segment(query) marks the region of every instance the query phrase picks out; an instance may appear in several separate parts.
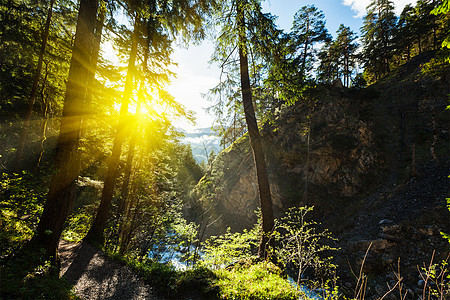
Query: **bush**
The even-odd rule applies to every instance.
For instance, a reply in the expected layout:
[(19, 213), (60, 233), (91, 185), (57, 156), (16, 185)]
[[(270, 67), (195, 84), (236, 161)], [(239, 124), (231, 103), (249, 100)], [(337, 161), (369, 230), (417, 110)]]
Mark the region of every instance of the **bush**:
[(275, 234), (275, 238), (278, 242), (278, 246), (275, 250), (277, 261), (283, 262), (285, 268), (292, 267), (297, 270), (297, 286), (300, 287), (300, 283), (303, 275), (307, 269), (313, 269), (319, 279), (328, 279), (334, 276), (336, 266), (331, 263), (332, 257), (327, 255), (320, 255), (325, 252), (337, 250), (324, 243), (333, 239), (327, 230), (321, 231), (316, 229), (317, 223), (307, 219), (307, 214), (313, 210), (313, 207), (296, 207), (288, 210), (286, 216), (277, 221)]
[(5, 257), (12, 253), (33, 236), (33, 232), (37, 225), (38, 217), (42, 212), (47, 191), (44, 184), (30, 173), (24, 172), (20, 174), (9, 175), (5, 173), (1, 175), (0, 184), (0, 258)]
[(218, 277), (217, 284), (220, 290), (221, 298), (226, 299), (299, 299), (299, 293), (293, 285), (285, 278), (283, 278), (281, 269), (269, 262), (260, 262), (252, 265), (249, 261), (244, 261), (229, 268), (216, 271)]
[(14, 257), (5, 264), (0, 267), (0, 298), (4, 297), (7, 299), (11, 298), (28, 299), (77, 299), (73, 291), (71, 290), (72, 286), (65, 280), (59, 278), (59, 270), (55, 267), (51, 265), (49, 261), (44, 261), (44, 250), (33, 247), (28, 247), (28, 249), (23, 249)]

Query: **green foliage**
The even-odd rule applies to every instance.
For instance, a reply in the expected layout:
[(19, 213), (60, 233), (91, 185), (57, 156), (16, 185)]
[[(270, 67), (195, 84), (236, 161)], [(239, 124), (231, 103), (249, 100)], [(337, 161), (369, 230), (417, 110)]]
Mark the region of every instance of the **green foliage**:
[(327, 241), (332, 241), (333, 239), (329, 231), (325, 230), (320, 232), (317, 228), (317, 223), (308, 219), (307, 214), (313, 210), (313, 207), (300, 207), (298, 208), (291, 208), (286, 212), (286, 216), (279, 221), (276, 226), (275, 237), (279, 246), (275, 248), (275, 253), (277, 260), (283, 263), (285, 267), (292, 266), (297, 270), (297, 286), (299, 286), (303, 275), (308, 268), (314, 269), (317, 276), (321, 278), (332, 277), (334, 274), (336, 266), (331, 263), (332, 257), (328, 255), (322, 255), (330, 251), (338, 250), (326, 244)]
[(24, 171), (21, 175), (17, 174), (10, 175), (3, 173), (0, 182), (0, 258), (8, 255), (17, 248), (32, 237), (38, 220), (38, 216), (41, 214), (47, 191), (46, 184), (33, 175)]
[(213, 269), (218, 269), (242, 259), (250, 259), (255, 258), (255, 251), (258, 247), (261, 233), (260, 221), (249, 231), (245, 230), (241, 233), (237, 232), (232, 234), (229, 227), (226, 233), (220, 236), (213, 236), (204, 243), (202, 248), (203, 254), (201, 263)]
[[(448, 16), (449, 11), (450, 13), (450, 1), (448, 0), (444, 0), (440, 5), (434, 8), (431, 12), (432, 14), (436, 15), (443, 14), (441, 15), (446, 15)], [(450, 34), (446, 33), (448, 34), (443, 38), (445, 38), (442, 42), (442, 47), (445, 48), (450, 48)]]
[(0, 184), (0, 297), (27, 299), (74, 299), (71, 287), (66, 281), (55, 276), (58, 272), (49, 262), (44, 260), (44, 252), (34, 247), (24, 247), (33, 235), (38, 222), (38, 218), (42, 211), (47, 191), (46, 177), (42, 174), (38, 177), (27, 172), (20, 174), (2, 174)]
[(148, 257), (156, 261), (162, 261), (166, 262), (175, 257), (185, 262), (185, 263), (194, 262), (198, 259), (198, 249), (192, 249), (193, 245), (197, 242), (198, 230), (199, 226), (192, 222), (188, 223), (179, 213), (172, 217), (173, 219), (157, 228), (156, 229), (151, 238), (146, 245), (148, 252)]
[(129, 266), (140, 276), (152, 285), (159, 294), (165, 297), (183, 298), (190, 293), (199, 294), (203, 296), (203, 298), (216, 295), (217, 291), (215, 285), (216, 274), (207, 268), (199, 266), (183, 271), (177, 270), (170, 264), (165, 264), (146, 259), (139, 261), (122, 257), (116, 257)]
[(352, 86), (358, 89), (359, 89), (363, 88), (367, 86), (367, 81), (365, 79), (363, 74), (362, 73), (358, 73), (352, 81)]
[(347, 87), (350, 85), (351, 74), (352, 74), (358, 58), (356, 52), (358, 45), (355, 41), (357, 36), (349, 28), (341, 24), (337, 32), (337, 37), (335, 41), (327, 41), (318, 55), (320, 59), (320, 64), (317, 70), (318, 72), (318, 80), (323, 82), (330, 83), (334, 80), (339, 79), (343, 79), (343, 85)]
[(423, 289), (421, 296), (425, 299), (445, 299), (446, 296), (450, 295), (450, 277), (448, 260), (450, 257), (449, 255), (446, 260), (444, 260), (439, 263), (433, 263), (433, 258), (428, 266), (424, 266), (419, 269), (420, 276), (425, 283)]
[(143, 277), (146, 281), (151, 282), (153, 287), (160, 293), (169, 295), (175, 292), (178, 272), (176, 271), (174, 267), (169, 264), (165, 264), (156, 262), (149, 263), (144, 259), (142, 263), (135, 260), (128, 260), (127, 264), (132, 267), (135, 272), (139, 275)]
[(253, 264), (243, 260), (242, 264), (239, 263), (232, 267), (216, 271), (218, 279), (217, 284), (220, 289), (221, 298), (228, 299), (299, 299), (299, 293), (294, 286), (291, 285), (287, 279), (283, 277), (281, 269), (276, 266), (272, 263), (267, 261)]
[(80, 241), (87, 233), (92, 223), (95, 210), (95, 204), (88, 204), (80, 208), (70, 216), (66, 222), (66, 225), (63, 232), (61, 237), (65, 240), (69, 241), (76, 242)]
[(364, 18), (364, 26), (361, 28), (363, 44), (363, 53), (365, 70), (370, 76), (373, 81), (390, 72), (390, 67), (389, 62), (393, 55), (393, 51), (394, 33), (397, 20), (394, 11), (393, 1), (387, 0), (372, 0), (367, 9), (368, 13)]
[(59, 271), (56, 267), (51, 265), (49, 261), (44, 261), (44, 250), (30, 247), (16, 251), (15, 256), (0, 266), (0, 297), (5, 296), (7, 300), (11, 297), (14, 299), (77, 299), (72, 290), (72, 286), (67, 281), (59, 278)]

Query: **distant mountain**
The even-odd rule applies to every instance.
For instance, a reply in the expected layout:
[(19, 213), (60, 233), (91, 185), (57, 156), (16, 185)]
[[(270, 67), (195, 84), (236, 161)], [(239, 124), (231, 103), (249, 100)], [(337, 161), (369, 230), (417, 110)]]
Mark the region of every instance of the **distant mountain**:
[(216, 155), (220, 152), (220, 138), (216, 134), (211, 128), (198, 128), (188, 132), (181, 130), (180, 131), (184, 133), (185, 137), (181, 139), (182, 142), (191, 146), (192, 152), (195, 160), (199, 163), (206, 161), (208, 156), (213, 150)]

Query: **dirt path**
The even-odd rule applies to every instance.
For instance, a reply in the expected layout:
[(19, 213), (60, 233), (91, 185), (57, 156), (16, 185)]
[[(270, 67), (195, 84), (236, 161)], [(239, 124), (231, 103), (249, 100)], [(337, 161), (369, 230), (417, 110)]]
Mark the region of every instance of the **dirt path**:
[(154, 294), (151, 287), (146, 284), (127, 267), (119, 264), (106, 257), (104, 253), (86, 244), (78, 243), (71, 243), (61, 240), (59, 250), (61, 261), (61, 270), (60, 275), (66, 279), (75, 286), (76, 293), (81, 299), (158, 299)]

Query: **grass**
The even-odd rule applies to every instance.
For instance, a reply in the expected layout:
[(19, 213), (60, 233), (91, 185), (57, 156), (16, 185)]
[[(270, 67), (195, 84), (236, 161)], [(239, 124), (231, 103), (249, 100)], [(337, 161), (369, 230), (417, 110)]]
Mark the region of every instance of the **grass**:
[(280, 268), (269, 262), (252, 262), (252, 260), (243, 260), (231, 267), (216, 270), (212, 270), (204, 266), (199, 265), (191, 269), (182, 271), (176, 269), (169, 264), (164, 264), (148, 260), (140, 262), (136, 260), (113, 255), (113, 258), (131, 267), (133, 271), (150, 284), (160, 296), (167, 297), (174, 299), (186, 299), (190, 298), (203, 299), (298, 299), (300, 293), (288, 280)]
[(216, 271), (217, 278), (217, 285), (220, 291), (220, 299), (298, 299), (299, 293), (295, 287), (288, 282), (287, 278), (283, 277), (281, 269), (269, 262), (259, 262), (255, 264), (250, 264), (238, 265), (231, 268), (221, 269)]

